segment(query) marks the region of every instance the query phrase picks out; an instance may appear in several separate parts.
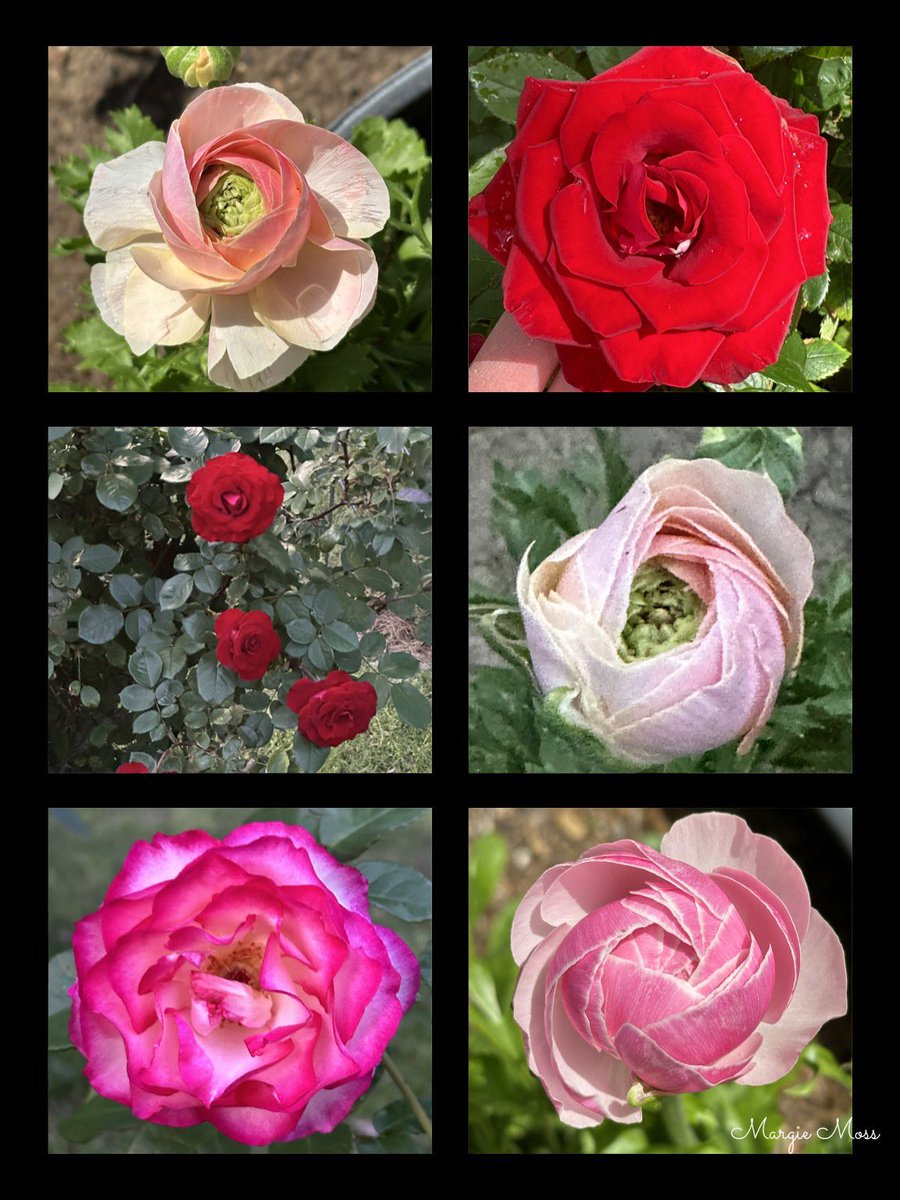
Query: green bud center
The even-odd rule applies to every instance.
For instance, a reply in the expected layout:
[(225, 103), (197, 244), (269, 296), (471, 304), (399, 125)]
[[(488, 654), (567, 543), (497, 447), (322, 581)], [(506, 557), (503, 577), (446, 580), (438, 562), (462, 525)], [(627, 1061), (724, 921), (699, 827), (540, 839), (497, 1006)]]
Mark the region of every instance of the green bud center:
[(251, 224), (264, 215), (265, 209), (261, 193), (249, 175), (238, 169), (234, 169), (222, 176), (200, 206), (202, 219), (207, 228), (222, 237), (231, 237), (243, 233)]
[(632, 583), (626, 620), (618, 648), (619, 655), (626, 662), (650, 658), (693, 640), (705, 613), (705, 606), (698, 596), (681, 580), (651, 560), (637, 570)]

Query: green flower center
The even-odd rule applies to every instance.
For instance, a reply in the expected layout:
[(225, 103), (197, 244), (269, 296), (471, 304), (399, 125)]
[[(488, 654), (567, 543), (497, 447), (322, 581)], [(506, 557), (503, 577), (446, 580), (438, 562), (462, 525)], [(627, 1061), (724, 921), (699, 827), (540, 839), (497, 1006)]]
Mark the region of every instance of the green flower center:
[(651, 560), (637, 571), (632, 583), (626, 620), (618, 648), (619, 655), (626, 662), (650, 658), (693, 640), (697, 632), (706, 610), (702, 601), (684, 582)]
[(200, 206), (202, 220), (207, 228), (222, 237), (232, 237), (243, 233), (251, 224), (264, 215), (265, 207), (261, 193), (249, 175), (237, 168), (222, 176)]

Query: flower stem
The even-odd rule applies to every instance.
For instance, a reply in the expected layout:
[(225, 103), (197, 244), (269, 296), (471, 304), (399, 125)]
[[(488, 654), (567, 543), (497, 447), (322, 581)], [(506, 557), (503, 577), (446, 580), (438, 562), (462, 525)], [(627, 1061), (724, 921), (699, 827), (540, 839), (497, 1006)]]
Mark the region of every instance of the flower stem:
[(430, 1119), (389, 1055), (385, 1053), (382, 1059), (385, 1068), (413, 1111), (427, 1137), (430, 1148), (432, 1141), (432, 1127)]
[(660, 1097), (662, 1105), (662, 1118), (667, 1132), (673, 1144), (677, 1147), (691, 1147), (697, 1145), (699, 1140), (688, 1122), (682, 1095), (666, 1095)]

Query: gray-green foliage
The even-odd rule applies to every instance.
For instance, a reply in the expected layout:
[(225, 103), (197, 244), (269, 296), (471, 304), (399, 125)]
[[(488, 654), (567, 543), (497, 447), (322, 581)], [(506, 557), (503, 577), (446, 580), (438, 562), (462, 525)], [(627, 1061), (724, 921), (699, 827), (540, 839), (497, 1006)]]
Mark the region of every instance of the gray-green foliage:
[[(383, 635), (369, 628), (383, 607), (413, 624), (419, 641), (431, 641), (431, 430), (423, 427), (50, 427), (48, 475), (60, 481), (50, 505), (48, 548), (49, 614), (50, 763), (57, 772), (109, 772), (130, 758), (153, 768), (165, 751), (163, 769), (180, 772), (263, 771), (270, 756), (266, 749), (275, 729), (297, 730), (297, 717), (284, 703), (291, 685), (303, 676), (319, 679), (334, 669), (368, 681), (406, 724), (421, 730), (430, 722), (430, 703), (417, 687), (418, 659), (389, 650)], [(209, 544), (194, 534), (184, 491), (191, 474), (211, 458), (234, 450), (250, 454), (283, 480), (284, 501), (270, 529), (245, 545)], [(216, 658), (215, 618), (228, 607), (267, 612), (284, 649), (261, 680), (242, 680)], [(268, 770), (277, 773), (318, 771), (329, 753), (296, 733), (290, 754), (279, 747)], [(127, 507), (107, 504), (111, 479), (123, 480), (116, 494), (131, 496)]]

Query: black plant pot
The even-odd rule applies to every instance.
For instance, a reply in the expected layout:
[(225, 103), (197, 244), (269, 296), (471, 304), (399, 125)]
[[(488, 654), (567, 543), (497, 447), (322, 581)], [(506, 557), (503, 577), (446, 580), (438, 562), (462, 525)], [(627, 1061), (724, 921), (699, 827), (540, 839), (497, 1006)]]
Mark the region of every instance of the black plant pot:
[(400, 117), (424, 138), (430, 154), (431, 122), (432, 54), (430, 50), (390, 77), (340, 117), (332, 126), (333, 131), (348, 140), (360, 121), (373, 116), (381, 116), (390, 119)]

